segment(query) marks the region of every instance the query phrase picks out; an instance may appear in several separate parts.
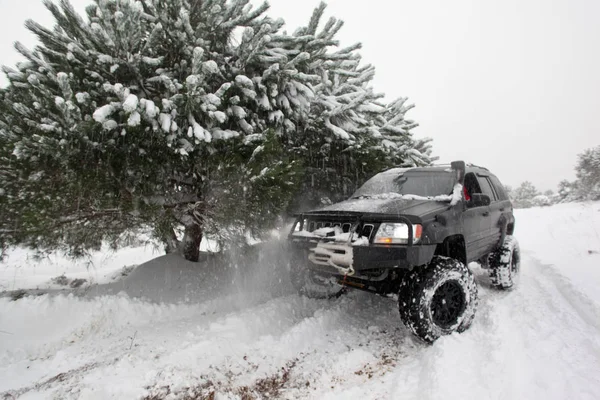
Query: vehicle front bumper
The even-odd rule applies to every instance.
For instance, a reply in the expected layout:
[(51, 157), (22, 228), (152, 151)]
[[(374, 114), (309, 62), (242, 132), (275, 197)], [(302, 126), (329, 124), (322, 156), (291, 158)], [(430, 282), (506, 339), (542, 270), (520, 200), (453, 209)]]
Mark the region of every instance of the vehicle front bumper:
[[(362, 270), (375, 269), (410, 268), (427, 264), (430, 262), (435, 252), (436, 245), (415, 245), (411, 246), (399, 245), (381, 245), (357, 246), (345, 245), (342, 243), (324, 243), (325, 246), (332, 244), (336, 247), (340, 246), (351, 253), (338, 258), (342, 260), (342, 267), (351, 267), (356, 273)], [(304, 240), (299, 240), (295, 238), (291, 240), (291, 247), (296, 259), (304, 259), (311, 264), (325, 266), (322, 262), (317, 263), (313, 262), (314, 260), (315, 249), (319, 247), (319, 242)], [(309, 257), (312, 253), (313, 257)], [(336, 255), (332, 255), (334, 259)]]

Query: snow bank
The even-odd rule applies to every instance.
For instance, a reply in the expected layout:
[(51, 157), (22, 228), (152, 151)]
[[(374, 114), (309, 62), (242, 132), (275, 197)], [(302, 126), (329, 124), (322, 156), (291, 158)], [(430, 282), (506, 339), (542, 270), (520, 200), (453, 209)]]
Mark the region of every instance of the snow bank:
[(20, 248), (10, 250), (6, 258), (0, 262), (0, 291), (24, 289), (59, 289), (64, 287), (51, 281), (63, 275), (70, 280), (79, 279), (85, 279), (88, 284), (95, 283), (107, 283), (118, 277), (124, 268), (131, 267), (155, 258), (161, 254), (160, 250), (151, 245), (125, 248), (113, 252), (106, 246), (100, 251), (92, 252), (89, 257), (74, 260), (58, 252), (51, 253), (41, 258), (35, 257), (31, 251)]

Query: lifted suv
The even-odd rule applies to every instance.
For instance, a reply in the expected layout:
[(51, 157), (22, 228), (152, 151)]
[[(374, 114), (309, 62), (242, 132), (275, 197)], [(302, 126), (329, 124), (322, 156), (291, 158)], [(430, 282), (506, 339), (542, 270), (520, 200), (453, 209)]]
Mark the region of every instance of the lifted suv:
[(512, 289), (519, 272), (519, 246), (513, 235), (515, 221), (510, 200), (498, 179), (486, 169), (458, 161), (448, 165), (406, 169), (394, 168), (378, 174), (365, 183), (349, 200), (299, 215), (289, 236), (292, 249), (290, 271), (291, 281), (301, 294), (316, 298), (338, 297), (349, 287), (384, 295), (397, 294), (401, 319), (414, 334), (429, 343), (443, 335), (466, 330), (473, 321), (477, 305), (477, 287), (472, 273), (467, 266), (469, 262), (477, 261), (489, 271), (492, 286), (499, 289)]

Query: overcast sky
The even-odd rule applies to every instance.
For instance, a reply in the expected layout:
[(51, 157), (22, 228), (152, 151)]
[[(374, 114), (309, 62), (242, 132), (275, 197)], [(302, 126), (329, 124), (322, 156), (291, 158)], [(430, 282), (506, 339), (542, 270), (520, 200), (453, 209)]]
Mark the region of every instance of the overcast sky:
[[(540, 190), (554, 189), (561, 179), (573, 179), (577, 154), (600, 143), (600, 1), (596, 0), (369, 0), (330, 0), (326, 15), (343, 19), (346, 24), (339, 36), (344, 46), (361, 41), (363, 60), (376, 66), (375, 90), (386, 93), (388, 100), (406, 95), (417, 107), (408, 114), (421, 125), (414, 132), (419, 137), (434, 138), (434, 154), (445, 162), (460, 159), (488, 167), (508, 185), (515, 186), (524, 180), (531, 180)], [(14, 65), (20, 58), (11, 45), (17, 40), (33, 47), (34, 39), (22, 25), (28, 17), (50, 27), (52, 19), (39, 0), (0, 0), (0, 65)], [(307, 21), (319, 0), (271, 0), (270, 16), (285, 18), (289, 32)], [(83, 11), (89, 0), (71, 0), (76, 8)]]

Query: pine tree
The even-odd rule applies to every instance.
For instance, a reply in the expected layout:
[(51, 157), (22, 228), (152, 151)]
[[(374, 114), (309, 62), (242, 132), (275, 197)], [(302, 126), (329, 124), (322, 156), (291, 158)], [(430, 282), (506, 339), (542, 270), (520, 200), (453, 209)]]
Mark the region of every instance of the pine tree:
[(58, 23), (52, 31), (30, 20), (25, 24), (41, 42), (32, 52), (18, 43), (15, 47), (27, 60), (13, 68), (3, 68), (11, 84), (0, 92), (0, 212), (0, 241), (3, 245), (19, 243), (39, 248), (60, 246), (77, 253), (108, 240), (117, 245), (124, 232), (149, 226), (171, 251), (179, 245), (173, 228), (185, 226), (183, 246), (186, 258), (196, 260), (202, 235), (221, 232), (231, 227), (243, 230), (263, 227), (274, 221), (295, 193), (304, 171), (305, 181), (314, 180), (315, 170), (327, 172), (334, 194), (346, 194), (355, 183), (387, 165), (417, 165), (429, 162), (429, 142), (414, 140), (410, 131), (416, 124), (403, 118), (410, 107), (403, 98), (386, 106), (372, 89), (373, 67), (360, 65), (359, 44), (340, 50), (334, 37), (343, 24), (332, 18), (318, 31), (325, 5), (318, 6), (308, 26), (290, 35), (281, 31), (284, 22), (266, 17), (267, 4), (254, 8), (245, 0), (169, 0), (97, 0), (86, 9), (87, 21), (78, 15), (68, 1), (43, 1)]
[(600, 200), (600, 146), (588, 149), (578, 155), (578, 161), (576, 166), (577, 186), (578, 197), (581, 199), (590, 200)]
[(574, 186), (574, 182), (571, 182), (567, 180), (561, 180), (558, 185), (558, 189), (557, 192), (559, 199), (560, 202), (566, 202), (573, 201)]
[(533, 200), (539, 193), (538, 191), (532, 183), (528, 181), (525, 181), (518, 187), (514, 190), (513, 195), (513, 203), (515, 208), (531, 208), (534, 204)]
[[(173, 237), (171, 227), (181, 222), (187, 229), (188, 259), (195, 259), (204, 228), (213, 225), (210, 215), (225, 214), (217, 210), (228, 190), (216, 177), (236, 167), (237, 184), (251, 193), (253, 184), (294, 172), (294, 162), (272, 169), (272, 165), (256, 166), (252, 162), (265, 146), (267, 129), (286, 130), (290, 125), (289, 118), (299, 121), (308, 113), (309, 102), (302, 93), (294, 93), (294, 97), (302, 100), (296, 104), (282, 104), (282, 99), (297, 82), (319, 77), (297, 76), (295, 65), (306, 60), (276, 61), (270, 58), (270, 36), (280, 29), (283, 21), (274, 21), (263, 15), (266, 4), (253, 11), (246, 1), (210, 1), (190, 3), (186, 1), (98, 1), (87, 9), (89, 22), (83, 22), (67, 1), (61, 1), (60, 7), (49, 1), (44, 2), (59, 24), (52, 31), (29, 20), (26, 26), (39, 37), (41, 44), (33, 53), (17, 43), (17, 49), (28, 59), (17, 70), (5, 69), (11, 84), (2, 98), (9, 115), (2, 117), (3, 147), (13, 150), (22, 179), (13, 199), (27, 195), (41, 199), (30, 204), (11, 201), (11, 207), (19, 210), (18, 231), (30, 238), (28, 244), (38, 247), (63, 242), (76, 249), (91, 243), (84, 231), (93, 231), (96, 244), (109, 233), (106, 225), (113, 226), (116, 235), (132, 225), (151, 224), (162, 237)], [(55, 235), (44, 234), (44, 243), (31, 239), (32, 233), (53, 226), (60, 231)], [(234, 30), (244, 28), (241, 42), (234, 45)], [(285, 186), (279, 193), (282, 205), (286, 200)], [(238, 198), (238, 209), (244, 209), (246, 198)], [(48, 214), (47, 221), (37, 220), (36, 215)], [(240, 214), (254, 218), (258, 211)], [(280, 205), (271, 209), (275, 215)], [(83, 223), (86, 229), (75, 229)]]
[(321, 80), (313, 87), (314, 97), (308, 122), (292, 140), (291, 146), (302, 161), (306, 172), (302, 188), (292, 208), (305, 208), (324, 202), (341, 200), (349, 195), (369, 177), (387, 167), (394, 166), (416, 166), (429, 164), (432, 160), (429, 139), (415, 141), (410, 130), (418, 125), (413, 121), (405, 119), (405, 115), (413, 106), (406, 103), (405, 97), (388, 104), (383, 103), (383, 94), (374, 93), (372, 86), (375, 69), (372, 65), (361, 65), (360, 43), (329, 53), (328, 48), (340, 45), (334, 37), (343, 25), (342, 21), (331, 18), (318, 30), (326, 7), (322, 2), (315, 10), (307, 26), (299, 28), (291, 37), (284, 40), (288, 45), (287, 54), (294, 56), (305, 53), (309, 55), (310, 63), (304, 65), (303, 73), (320, 76)]

